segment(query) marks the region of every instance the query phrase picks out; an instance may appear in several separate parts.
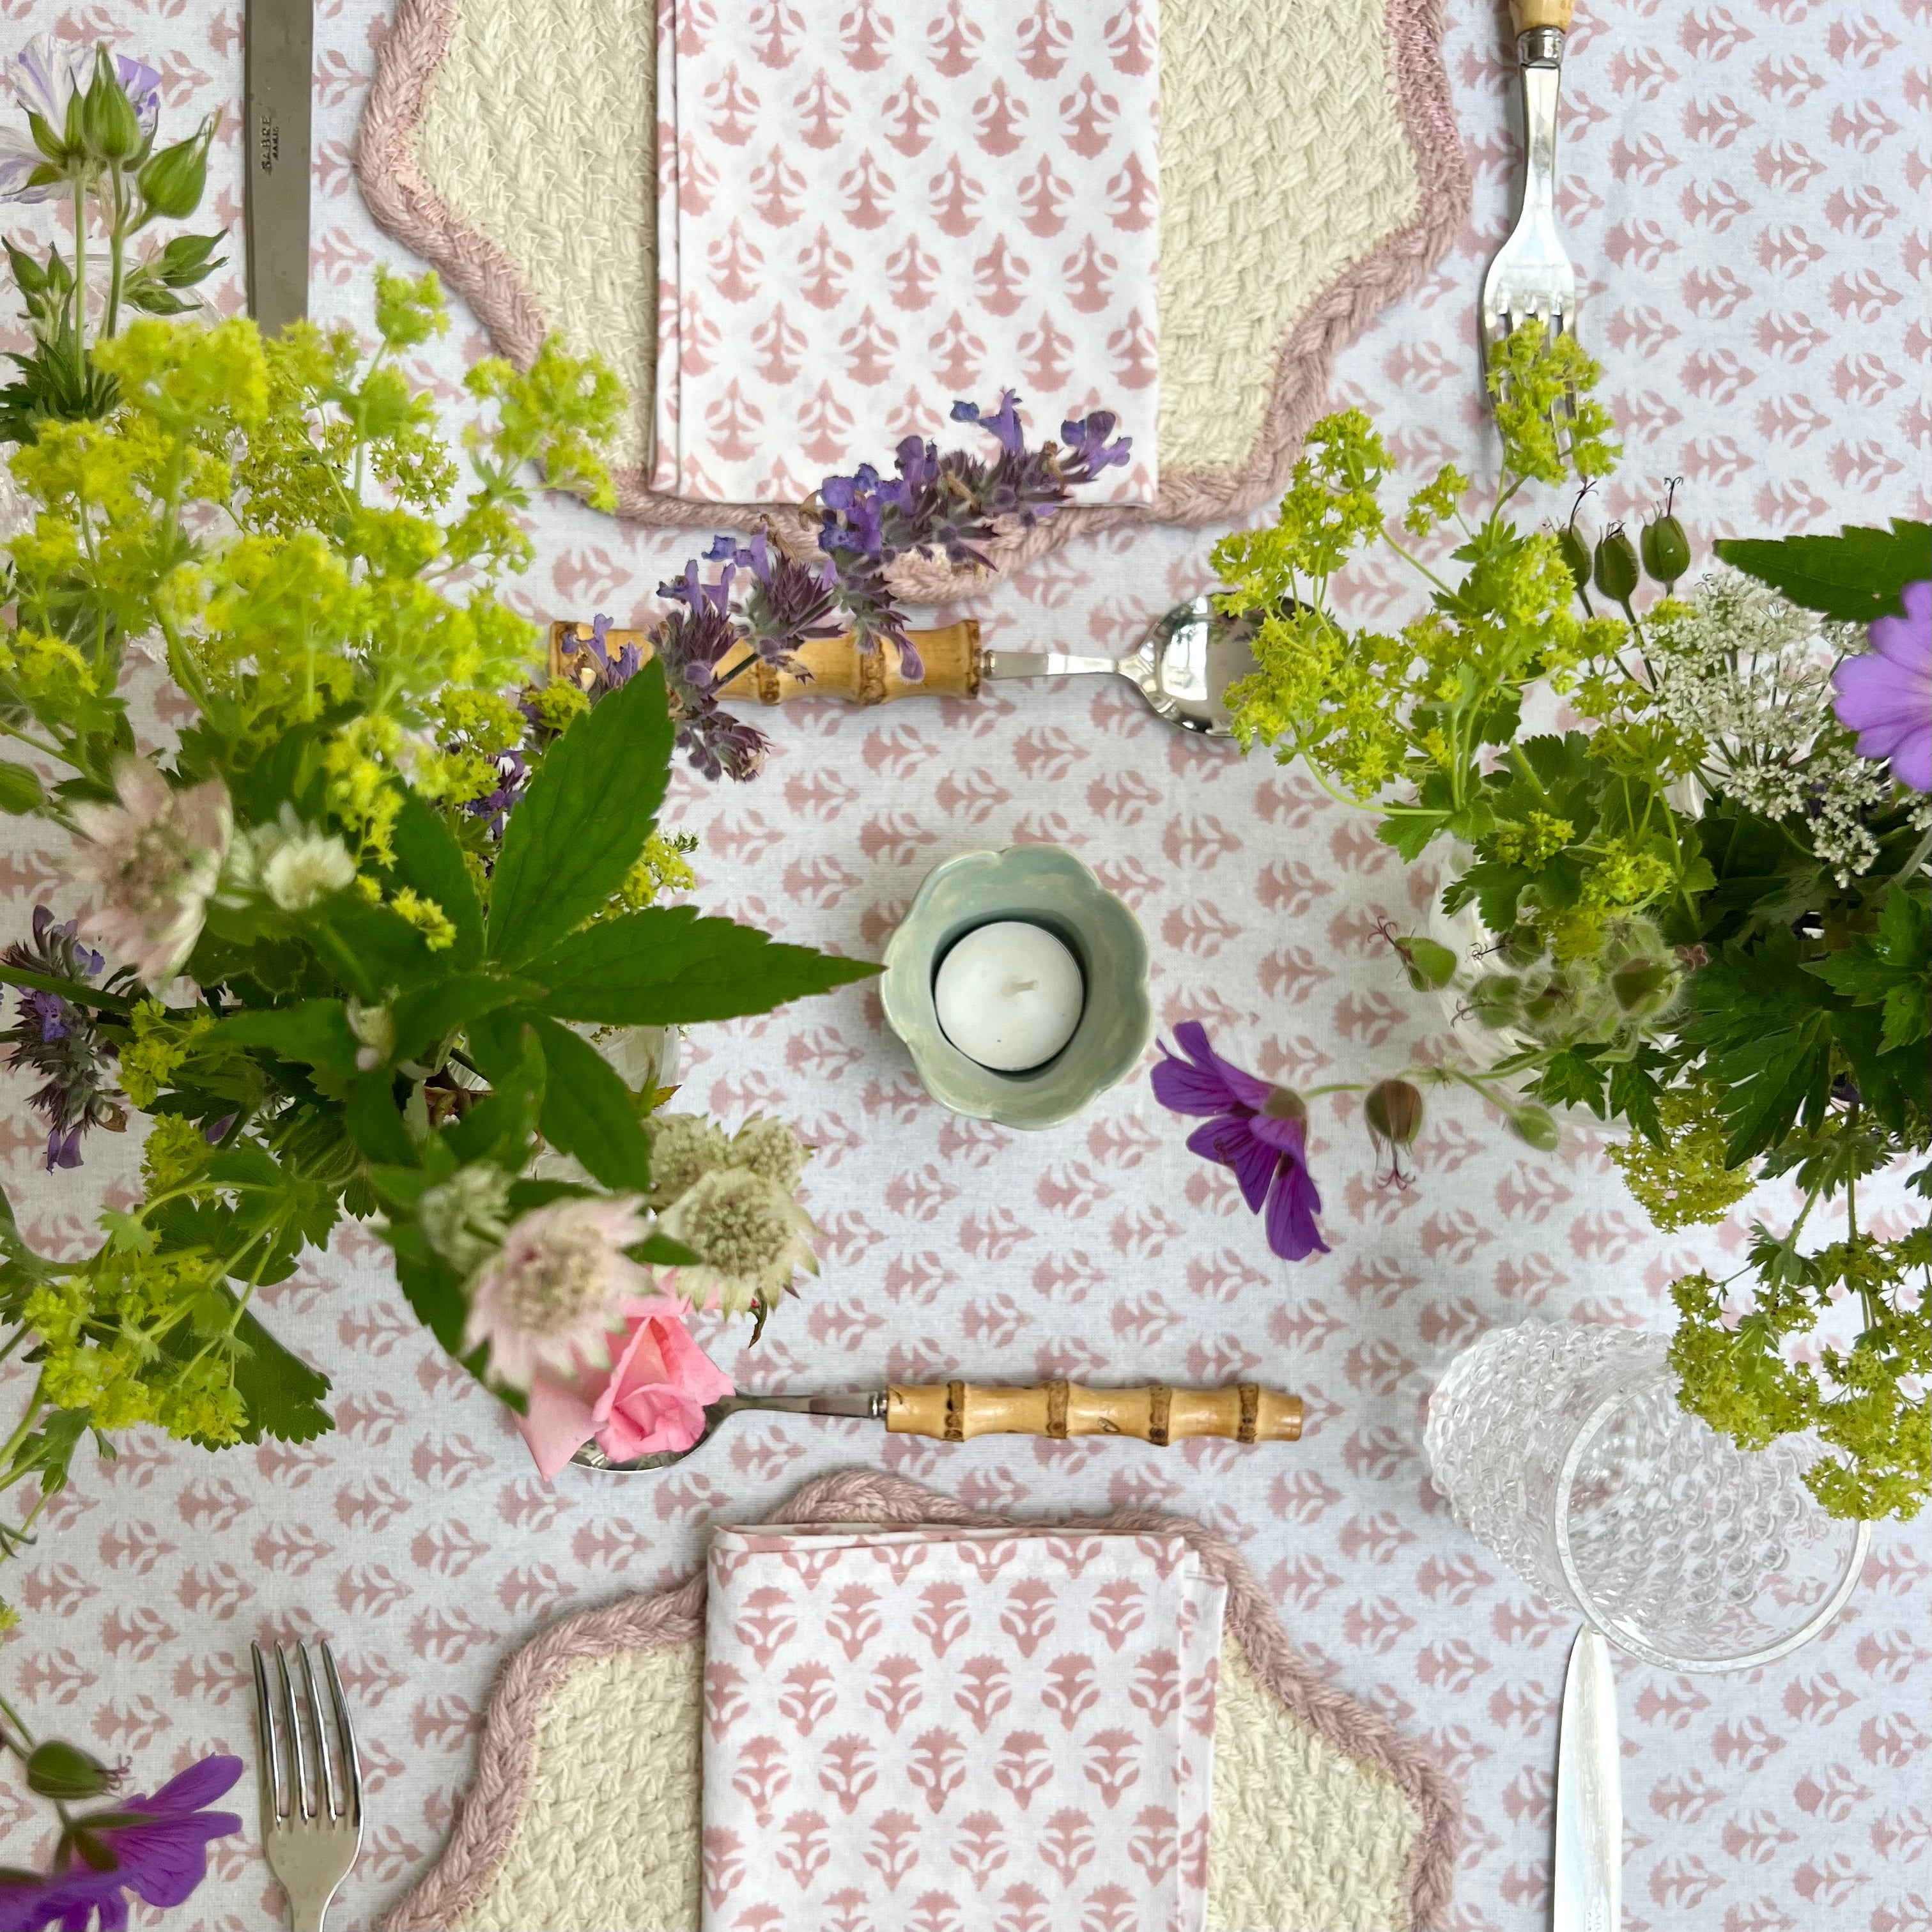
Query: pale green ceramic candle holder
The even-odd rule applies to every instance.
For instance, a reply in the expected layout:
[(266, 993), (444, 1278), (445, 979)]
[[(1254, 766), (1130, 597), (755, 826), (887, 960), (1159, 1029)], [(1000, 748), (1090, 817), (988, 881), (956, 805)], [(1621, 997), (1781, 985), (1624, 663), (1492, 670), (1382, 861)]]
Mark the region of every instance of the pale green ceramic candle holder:
[[(1135, 915), (1072, 854), (1054, 845), (1034, 844), (961, 854), (938, 866), (926, 878), (908, 914), (886, 945), (881, 994), (887, 1022), (909, 1048), (921, 1080), (934, 1099), (956, 1113), (1027, 1130), (1051, 1127), (1077, 1115), (1101, 1093), (1127, 1076), (1145, 1053), (1153, 1034), (1148, 942)], [(934, 978), (949, 950), (978, 927), (1010, 919), (1030, 922), (1050, 931), (1072, 951), (1082, 970), (1085, 998), (1081, 1021), (1072, 1039), (1051, 1061), (1023, 1073), (1004, 1074), (980, 1065), (953, 1046), (940, 1027), (934, 1005)]]

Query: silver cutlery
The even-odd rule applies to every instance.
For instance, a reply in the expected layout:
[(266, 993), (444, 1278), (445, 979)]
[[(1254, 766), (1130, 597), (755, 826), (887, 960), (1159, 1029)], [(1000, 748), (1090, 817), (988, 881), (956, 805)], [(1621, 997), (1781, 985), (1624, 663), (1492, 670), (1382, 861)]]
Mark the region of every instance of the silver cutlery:
[(354, 1865), (360, 1846), (363, 1822), (362, 1772), (352, 1721), (331, 1648), (324, 1642), (320, 1651), (337, 1744), (332, 1754), (315, 1675), (305, 1642), (296, 1646), (302, 1684), (299, 1699), (282, 1644), (274, 1646), (277, 1684), (273, 1696), (261, 1646), (250, 1645), (257, 1705), (260, 1796), (265, 1850), (269, 1866), (288, 1897), (292, 1932), (320, 1932), (334, 1894)]
[(310, 249), (310, 128), (313, 56), (313, 0), (246, 0), (244, 25), (244, 250), (249, 310), (266, 336), (307, 315)]
[(1490, 265), (1481, 290), (1480, 326), (1486, 369), (1497, 344), (1526, 321), (1540, 320), (1552, 338), (1574, 329), (1577, 304), (1576, 277), (1557, 224), (1555, 206), (1558, 98), (1562, 59), (1575, 0), (1512, 0), (1525, 126), (1525, 173), (1520, 213), (1514, 229)]
[(1056, 1380), (1030, 1388), (980, 1385), (958, 1382), (826, 1394), (733, 1396), (707, 1406), (704, 1432), (690, 1447), (614, 1463), (594, 1444), (586, 1444), (573, 1460), (580, 1466), (622, 1474), (668, 1468), (693, 1453), (731, 1415), (749, 1411), (883, 1421), (888, 1432), (957, 1442), (991, 1432), (1030, 1434), (1058, 1439), (1088, 1435), (1132, 1437), (1161, 1447), (1188, 1437), (1214, 1436), (1246, 1442), (1298, 1440), (1303, 1422), (1303, 1401), (1250, 1383), (1215, 1390), (1187, 1390), (1158, 1385), (1103, 1390)]
[(1552, 1932), (1620, 1932), (1622, 1841), (1620, 1749), (1615, 1686), (1608, 1646), (1601, 1634), (1586, 1628), (1576, 1638), (1568, 1664), (1559, 1724), (1552, 1880)]

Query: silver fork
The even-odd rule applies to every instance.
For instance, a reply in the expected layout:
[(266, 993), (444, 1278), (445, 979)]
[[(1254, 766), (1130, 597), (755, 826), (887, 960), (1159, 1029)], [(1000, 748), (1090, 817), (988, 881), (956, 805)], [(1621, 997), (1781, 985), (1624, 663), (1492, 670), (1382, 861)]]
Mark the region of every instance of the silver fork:
[(305, 1724), (283, 1646), (274, 1644), (278, 1696), (272, 1698), (267, 1668), (260, 1646), (251, 1645), (257, 1708), (260, 1808), (265, 1849), (269, 1867), (288, 1895), (292, 1932), (320, 1932), (334, 1894), (356, 1862), (361, 1841), (363, 1814), (361, 1768), (352, 1722), (332, 1653), (326, 1641), (321, 1646), (323, 1669), (333, 1714), (341, 1773), (339, 1784), (322, 1716), (322, 1702), (305, 1643), (296, 1646), (308, 1718)]
[(1575, 274), (1557, 225), (1555, 203), (1558, 94), (1564, 48), (1574, 0), (1513, 0), (1525, 118), (1526, 163), (1522, 208), (1515, 227), (1489, 266), (1481, 290), (1480, 323), (1486, 372), (1498, 345), (1514, 330), (1530, 320), (1540, 320), (1552, 338), (1574, 328), (1577, 302)]

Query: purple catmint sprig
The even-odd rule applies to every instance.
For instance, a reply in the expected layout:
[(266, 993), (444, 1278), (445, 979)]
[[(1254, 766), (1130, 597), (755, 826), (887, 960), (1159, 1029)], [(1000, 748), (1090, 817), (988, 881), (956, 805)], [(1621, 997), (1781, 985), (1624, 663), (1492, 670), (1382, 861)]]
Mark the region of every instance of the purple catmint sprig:
[[(652, 651), (664, 668), (682, 750), (707, 777), (749, 778), (760, 768), (769, 746), (762, 733), (720, 707), (718, 692), (752, 658), (803, 677), (796, 653), (803, 644), (853, 630), (863, 652), (893, 647), (904, 676), (916, 682), (923, 672), (890, 579), (890, 566), (907, 555), (938, 554), (958, 568), (986, 568), (995, 538), (1032, 526), (1063, 506), (1072, 490), (1128, 459), (1132, 440), (1113, 437), (1118, 418), (1104, 410), (1061, 424), (1061, 442), (1028, 448), (1016, 392), (1005, 390), (990, 414), (970, 402), (955, 402), (951, 419), (984, 429), (998, 444), (998, 454), (986, 459), (910, 436), (898, 444), (892, 477), (864, 464), (849, 476), (826, 478), (814, 500), (820, 520), (819, 561), (808, 563), (786, 554), (761, 529), (746, 542), (724, 535), (658, 592), (675, 607), (652, 632)], [(596, 616), (580, 676), (592, 702), (628, 682), (643, 660), (633, 645), (612, 656), (607, 645), (610, 618)], [(494, 814), (507, 794), (500, 790), (471, 808)], [(512, 799), (521, 772), (505, 780)]]
[[(80, 1166), (81, 1136), (90, 1127), (119, 1131), (127, 1120), (116, 1084), (114, 1048), (97, 1028), (94, 1013), (56, 993), (25, 988), (19, 993), (14, 1026), (0, 1034), (10, 1047), (7, 1065), (14, 1070), (28, 1070), (45, 1082), (28, 1101), (50, 1124), (46, 1162), (49, 1171)], [(97, 979), (105, 965), (102, 955), (77, 940), (77, 922), (56, 922), (52, 910), (41, 904), (34, 910), (32, 944), (14, 941), (4, 951), (7, 963), (26, 970), (83, 986)]]

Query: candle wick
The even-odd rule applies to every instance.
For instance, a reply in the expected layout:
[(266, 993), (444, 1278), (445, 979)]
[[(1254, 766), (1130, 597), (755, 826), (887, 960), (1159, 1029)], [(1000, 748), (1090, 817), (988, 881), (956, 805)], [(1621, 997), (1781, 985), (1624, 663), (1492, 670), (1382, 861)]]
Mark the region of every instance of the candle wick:
[(1036, 989), (1040, 983), (1036, 978), (1022, 981), (1019, 980), (1010, 981), (1006, 991), (1010, 994), (1022, 993)]

